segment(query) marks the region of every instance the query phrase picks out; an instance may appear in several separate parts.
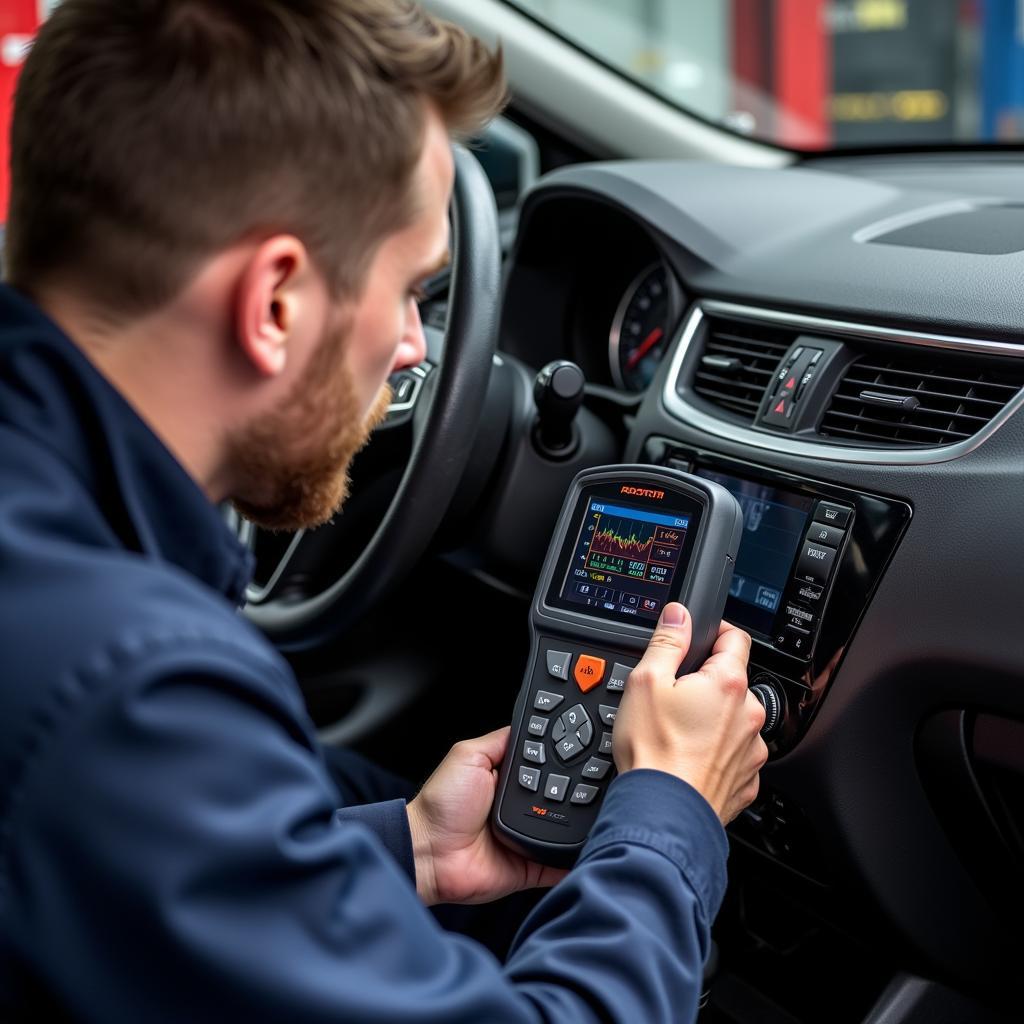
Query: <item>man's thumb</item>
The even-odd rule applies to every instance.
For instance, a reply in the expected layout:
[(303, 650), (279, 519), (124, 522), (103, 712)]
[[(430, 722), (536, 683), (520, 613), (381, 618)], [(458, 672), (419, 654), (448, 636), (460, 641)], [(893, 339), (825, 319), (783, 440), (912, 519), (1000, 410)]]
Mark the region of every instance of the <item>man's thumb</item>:
[(646, 668), (657, 673), (670, 673), (673, 681), (680, 665), (687, 653), (691, 642), (691, 618), (683, 605), (677, 602), (666, 604), (641, 662)]

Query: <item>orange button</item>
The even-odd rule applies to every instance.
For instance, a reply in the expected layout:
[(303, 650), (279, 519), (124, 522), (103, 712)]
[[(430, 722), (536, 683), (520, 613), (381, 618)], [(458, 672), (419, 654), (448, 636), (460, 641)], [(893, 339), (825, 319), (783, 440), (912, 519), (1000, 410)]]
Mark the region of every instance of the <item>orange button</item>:
[(586, 692), (599, 685), (603, 680), (606, 663), (604, 659), (588, 655), (580, 655), (576, 662), (574, 670), (574, 677), (580, 689)]

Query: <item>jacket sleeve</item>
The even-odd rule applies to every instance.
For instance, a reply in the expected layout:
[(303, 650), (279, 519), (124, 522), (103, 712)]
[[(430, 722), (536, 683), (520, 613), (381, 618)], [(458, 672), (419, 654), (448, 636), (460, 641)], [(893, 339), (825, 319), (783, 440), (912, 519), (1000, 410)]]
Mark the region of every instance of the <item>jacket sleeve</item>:
[(660, 773), (631, 772), (614, 783), (580, 864), (536, 907), (504, 968), (480, 945), (443, 931), (419, 901), (409, 877), (366, 824), (336, 815), (336, 797), (293, 680), (238, 647), (208, 645), (201, 658), (183, 652), (193, 642), (102, 658), (56, 691), (52, 711), (29, 746), (8, 806), (5, 856), (0, 863), (0, 918), (20, 960), (73, 1018), (82, 1020), (211, 1021), (425, 1024), (613, 1021), (676, 1022), (693, 1018), (710, 923), (724, 889), (725, 836), (707, 805), (686, 785)]

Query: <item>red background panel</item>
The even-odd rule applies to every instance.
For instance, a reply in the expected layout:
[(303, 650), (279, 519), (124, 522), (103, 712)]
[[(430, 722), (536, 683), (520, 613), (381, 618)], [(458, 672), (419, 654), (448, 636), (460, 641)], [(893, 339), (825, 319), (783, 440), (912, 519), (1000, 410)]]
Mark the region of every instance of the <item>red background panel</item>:
[(6, 220), (9, 190), (9, 143), (10, 117), (15, 86), (21, 63), (18, 44), (19, 40), (33, 36), (38, 28), (40, 20), (40, 0), (0, 0), (0, 222)]

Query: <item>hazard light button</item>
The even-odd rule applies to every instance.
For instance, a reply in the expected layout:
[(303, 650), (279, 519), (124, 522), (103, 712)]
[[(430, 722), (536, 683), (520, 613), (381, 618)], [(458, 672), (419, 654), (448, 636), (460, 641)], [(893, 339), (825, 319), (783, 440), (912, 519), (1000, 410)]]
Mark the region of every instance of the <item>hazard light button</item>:
[(598, 686), (603, 682), (606, 664), (605, 659), (594, 656), (581, 654), (578, 658), (574, 667), (574, 678), (581, 691), (586, 692)]

